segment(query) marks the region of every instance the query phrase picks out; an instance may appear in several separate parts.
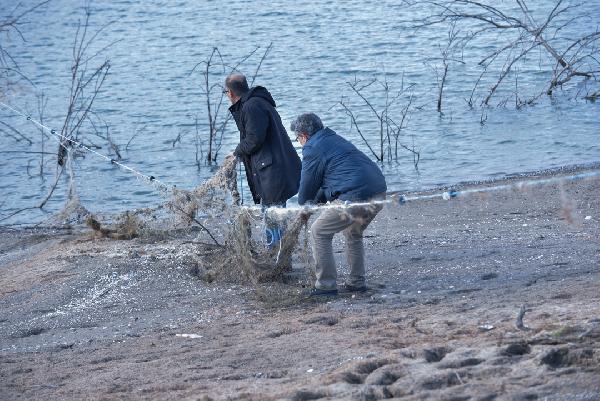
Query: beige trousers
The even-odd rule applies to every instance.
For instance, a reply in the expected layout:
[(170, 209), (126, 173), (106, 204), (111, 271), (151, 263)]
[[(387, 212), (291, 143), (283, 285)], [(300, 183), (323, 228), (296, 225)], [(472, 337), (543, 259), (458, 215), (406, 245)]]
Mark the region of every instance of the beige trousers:
[[(363, 238), (363, 232), (383, 207), (381, 204), (372, 204), (367, 206), (353, 206), (343, 209), (332, 208), (324, 210), (311, 226), (311, 235), (316, 277), (315, 287), (321, 289), (337, 289), (337, 271), (333, 253), (332, 242), (334, 234), (343, 231), (346, 242), (346, 255), (350, 270), (349, 284), (355, 286), (365, 286), (365, 268)], [(369, 200), (385, 200), (385, 193), (374, 197)]]

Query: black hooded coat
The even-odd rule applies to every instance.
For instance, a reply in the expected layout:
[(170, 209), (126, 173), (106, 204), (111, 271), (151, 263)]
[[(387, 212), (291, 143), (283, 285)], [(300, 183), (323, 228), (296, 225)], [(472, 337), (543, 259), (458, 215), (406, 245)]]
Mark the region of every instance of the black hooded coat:
[(258, 86), (252, 88), (229, 108), (240, 132), (240, 141), (234, 152), (244, 163), (248, 183), (255, 203), (269, 205), (283, 203), (293, 196), (298, 192), (301, 172), (301, 161), (283, 125), (280, 117), (275, 108), (276, 104), (271, 95), (264, 87)]

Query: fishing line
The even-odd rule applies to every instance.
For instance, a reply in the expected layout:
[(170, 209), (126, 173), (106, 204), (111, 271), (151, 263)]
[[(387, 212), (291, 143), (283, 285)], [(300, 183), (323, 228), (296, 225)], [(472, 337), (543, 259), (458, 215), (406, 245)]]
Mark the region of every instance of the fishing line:
[(69, 144), (75, 145), (79, 148), (83, 149), (103, 159), (104, 159), (126, 171), (132, 173), (138, 177), (146, 180), (163, 192), (166, 192), (175, 187), (170, 187), (153, 176), (144, 174), (137, 170), (122, 163), (117, 160), (104, 155), (86, 146), (80, 142), (56, 132), (57, 131), (45, 125), (34, 119), (29, 115), (18, 110), (0, 101), (0, 105), (27, 119), (29, 121), (41, 128), (47, 131), (56, 138), (58, 139), (60, 145), (67, 150), (70, 150), (64, 145), (63, 141)]
[[(529, 187), (548, 185), (560, 182), (571, 181), (577, 181), (600, 176), (600, 168), (592, 171), (566, 176), (555, 177), (522, 181), (510, 184), (504, 184), (493, 186), (474, 188), (462, 190), (454, 190), (439, 192), (433, 194), (409, 196), (397, 193), (393, 193), (384, 200), (375, 200), (368, 202), (337, 202), (315, 205), (309, 205), (284, 208), (269, 208), (266, 212), (281, 216), (292, 213), (305, 212), (313, 212), (322, 209), (338, 209), (343, 210), (358, 207), (367, 207), (373, 205), (402, 205), (409, 202), (438, 199), (448, 200), (460, 197), (464, 197), (475, 194), (503, 191), (521, 191)], [(260, 206), (240, 206), (249, 210), (260, 210)]]

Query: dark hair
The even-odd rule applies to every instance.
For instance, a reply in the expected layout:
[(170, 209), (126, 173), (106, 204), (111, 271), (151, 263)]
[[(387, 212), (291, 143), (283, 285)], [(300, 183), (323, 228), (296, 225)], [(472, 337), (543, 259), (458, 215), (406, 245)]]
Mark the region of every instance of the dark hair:
[(316, 114), (312, 113), (303, 113), (296, 118), (291, 124), (290, 129), (297, 134), (301, 133), (305, 133), (311, 136), (318, 131), (324, 128), (321, 120)]
[(250, 90), (246, 78), (242, 73), (233, 73), (228, 76), (225, 81), (226, 86), (233, 94), (237, 96), (241, 96)]

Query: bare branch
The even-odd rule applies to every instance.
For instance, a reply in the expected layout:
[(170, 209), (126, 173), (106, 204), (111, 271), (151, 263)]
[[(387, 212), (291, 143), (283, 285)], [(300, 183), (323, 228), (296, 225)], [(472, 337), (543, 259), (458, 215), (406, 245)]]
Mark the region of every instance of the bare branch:
[(343, 96), (342, 98), (338, 104), (343, 107), (347, 115), (351, 118), (351, 122), (352, 124), (356, 129), (363, 141), (376, 159), (379, 161), (381, 161), (379, 157), (372, 148), (361, 131), (354, 114), (346, 105), (344, 102)]
[(482, 104), (487, 105), (499, 86), (509, 73), (511, 70), (513, 65), (517, 62), (534, 48), (538, 46), (538, 43), (535, 43), (528, 48), (524, 50), (517, 56), (508, 62), (508, 64), (501, 73), (500, 76), (494, 85), (490, 89), (490, 91), (488, 95), (485, 99)]
[(139, 120), (138, 120), (134, 129), (134, 133), (127, 143), (125, 147), (125, 151), (128, 151), (128, 148), (132, 141), (136, 138), (139, 133), (146, 129), (147, 125), (145, 125), (138, 129), (137, 127), (139, 123)]
[(12, 132), (13, 132), (15, 136), (11, 135), (10, 136), (14, 138), (17, 142), (21, 142), (19, 141), (24, 140), (30, 145), (34, 144), (32, 143), (34, 142), (19, 131), (7, 123), (3, 121), (0, 120), (0, 124), (4, 125), (6, 127)]
[[(485, 68), (475, 84), (468, 103), (473, 106), (473, 97), (481, 79), (487, 71), (491, 71), (491, 65), (499, 55), (509, 53), (509, 58), (500, 73), (500, 77), (482, 104), (487, 105), (499, 86), (510, 72), (513, 65), (533, 48), (540, 48), (546, 56), (557, 64), (546, 92), (550, 96), (554, 89), (563, 85), (574, 78), (598, 78), (599, 63), (596, 56), (598, 50), (594, 43), (600, 34), (599, 29), (577, 38), (559, 38), (558, 33), (584, 16), (580, 14), (570, 18), (561, 18), (581, 5), (567, 2), (563, 0), (556, 0), (538, 25), (524, 0), (515, 0), (520, 12), (519, 16), (504, 12), (497, 6), (473, 0), (423, 0), (421, 1), (404, 1), (409, 7), (420, 6), (422, 11), (430, 13), (412, 26), (416, 29), (443, 24), (456, 24), (460, 22), (472, 22), (471, 26), (478, 30), (471, 34), (471, 39), (491, 29), (512, 31), (516, 34), (507, 43), (499, 44), (497, 48), (479, 62)], [(438, 89), (442, 90), (447, 72), (446, 62), (442, 64), (438, 78)], [(438, 91), (438, 109), (440, 109), (440, 95)], [(465, 43), (469, 40), (465, 35)], [(540, 68), (544, 68), (541, 61)]]
[[(0, 34), (5, 33), (8, 37), (11, 32), (15, 32), (23, 43), (25, 43), (26, 39), (20, 29), (20, 25), (24, 24), (23, 21), (27, 15), (33, 12), (37, 9), (47, 4), (51, 0), (45, 0), (34, 5), (19, 12), (22, 3), (17, 3), (13, 9), (4, 20), (0, 20)], [(18, 64), (14, 58), (4, 49), (0, 42), (0, 79), (4, 80), (3, 84), (6, 88), (10, 88), (14, 82), (11, 82), (10, 73), (14, 73), (29, 83), (34, 86), (31, 80), (22, 73)]]
[(58, 182), (64, 170), (61, 166), (57, 172), (54, 182), (47, 194), (45, 198), (37, 205), (19, 209), (7, 215), (0, 218), (0, 222), (5, 221), (17, 215), (30, 210), (41, 209), (45, 206), (48, 201), (52, 196), (58, 184)]
[[(207, 59), (196, 64), (189, 74), (192, 74), (200, 65), (204, 66), (202, 73), (202, 94), (205, 100), (209, 130), (208, 137), (208, 149), (205, 160), (209, 164), (216, 161), (222, 146), (224, 134), (231, 117), (230, 113), (220, 122), (219, 122), (223, 106), (226, 100), (224, 93), (220, 90), (223, 86), (219, 83), (211, 83), (212, 68), (217, 67), (221, 70), (221, 73), (225, 73), (226, 68), (230, 68), (230, 73), (236, 71), (240, 65), (246, 61), (261, 48), (257, 46), (232, 66), (225, 63), (221, 54), (217, 47), (213, 47), (211, 54)], [(267, 47), (255, 70), (254, 74), (250, 80), (250, 85), (252, 86), (258, 74), (263, 63), (272, 47), (272, 42)], [(198, 136), (198, 118), (195, 119), (196, 135), (196, 157), (199, 153), (203, 153)], [(214, 96), (215, 90), (218, 90), (218, 96)], [(198, 158), (196, 161), (198, 166)]]
[(263, 63), (271, 49), (274, 42), (270, 42), (270, 43), (267, 47), (256, 68), (251, 80), (250, 86), (254, 86), (253, 85), (261, 67)]
[(206, 232), (217, 246), (221, 247), (223, 246), (219, 243), (211, 232), (211, 231), (206, 228), (196, 217), (192, 216), (183, 209), (180, 205), (175, 202), (173, 202), (169, 205), (171, 206), (177, 211), (179, 212), (187, 218), (191, 219), (194, 222)]

